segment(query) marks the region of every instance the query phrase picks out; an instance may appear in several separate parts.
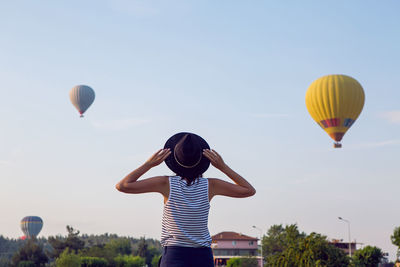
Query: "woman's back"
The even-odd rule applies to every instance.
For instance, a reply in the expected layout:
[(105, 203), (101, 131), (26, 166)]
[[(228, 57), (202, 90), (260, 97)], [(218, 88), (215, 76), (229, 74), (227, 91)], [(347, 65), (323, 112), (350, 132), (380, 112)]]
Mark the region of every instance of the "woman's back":
[(211, 243), (211, 239), (208, 228), (208, 217), (210, 205), (209, 202), (208, 183), (208, 179), (199, 177), (193, 184), (188, 185), (186, 180), (178, 176), (169, 177), (170, 187), (170, 192), (168, 200), (164, 206), (162, 225), (161, 244), (164, 246), (202, 247), (210, 247)]

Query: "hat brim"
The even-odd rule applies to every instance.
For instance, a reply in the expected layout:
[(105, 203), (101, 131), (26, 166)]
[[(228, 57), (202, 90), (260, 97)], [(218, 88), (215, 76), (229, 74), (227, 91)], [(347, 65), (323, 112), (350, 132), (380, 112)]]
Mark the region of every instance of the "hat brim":
[(169, 169), (175, 173), (183, 176), (190, 177), (198, 176), (204, 173), (210, 166), (210, 160), (203, 155), (199, 163), (195, 167), (191, 168), (186, 168), (181, 166), (176, 160), (174, 156), (174, 149), (176, 144), (181, 140), (184, 135), (189, 134), (195, 135), (199, 140), (200, 145), (202, 150), (205, 149), (210, 149), (208, 143), (201, 137), (195, 134), (186, 132), (182, 132), (174, 135), (167, 140), (164, 146), (164, 149), (169, 148), (172, 153), (164, 160)]

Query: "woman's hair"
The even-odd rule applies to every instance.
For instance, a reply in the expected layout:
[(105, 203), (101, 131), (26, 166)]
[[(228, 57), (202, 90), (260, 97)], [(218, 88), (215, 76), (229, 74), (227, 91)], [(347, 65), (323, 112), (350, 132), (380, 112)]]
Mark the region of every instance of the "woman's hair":
[(192, 176), (190, 177), (181, 175), (178, 173), (175, 174), (180, 177), (181, 177), (181, 179), (186, 181), (187, 185), (189, 186), (193, 185), (196, 181), (197, 182), (199, 178), (203, 176), (202, 174), (196, 175), (197, 176)]

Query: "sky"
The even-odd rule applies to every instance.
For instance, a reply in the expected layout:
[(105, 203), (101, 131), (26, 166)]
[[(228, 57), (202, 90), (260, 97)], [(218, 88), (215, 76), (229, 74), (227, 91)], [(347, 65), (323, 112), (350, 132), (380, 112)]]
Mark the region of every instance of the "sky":
[[(222, 155), (227, 164), (247, 179), (257, 190), (256, 196), (244, 199), (217, 197), (212, 200), (209, 221), (210, 235), (225, 231), (233, 231), (257, 237), (276, 224), (297, 224), (301, 231), (321, 233), (331, 239), (349, 240), (347, 223), (339, 220), (338, 215), (350, 222), (351, 241), (380, 248), (394, 259), (397, 248), (389, 241), (394, 228), (400, 225), (398, 206), (400, 135), (400, 92), (398, 87), (400, 54), (400, 4), (397, 0), (377, 1), (366, 0), (290, 1), (187, 1), (117, 0), (67, 1), (0, 1), (0, 94), (0, 235), (16, 239), (23, 235), (18, 223), (26, 215), (40, 216), (45, 224), (39, 236), (67, 235), (66, 224), (86, 234), (114, 233), (125, 236), (160, 238), (163, 200), (159, 194), (128, 195), (118, 192), (114, 185), (131, 171), (141, 165), (175, 133), (185, 131), (199, 134)], [(315, 79), (328, 74), (347, 74), (357, 79), (364, 88), (366, 99), (361, 115), (343, 139), (343, 149), (334, 149), (330, 138), (311, 118), (305, 106), (305, 92)], [(96, 100), (81, 119), (71, 103), (68, 94), (72, 87), (79, 84), (90, 85), (96, 92)], [(163, 163), (150, 171), (144, 177), (173, 174)], [(230, 180), (215, 168), (211, 167), (203, 176)]]

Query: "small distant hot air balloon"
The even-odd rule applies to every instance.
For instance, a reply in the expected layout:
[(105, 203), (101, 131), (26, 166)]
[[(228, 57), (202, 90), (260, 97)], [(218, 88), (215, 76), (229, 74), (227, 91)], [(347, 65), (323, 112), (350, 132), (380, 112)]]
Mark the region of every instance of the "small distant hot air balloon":
[(350, 76), (342, 75), (327, 75), (315, 80), (308, 88), (305, 99), (307, 108), (312, 118), (321, 126), (323, 130), (327, 132), (332, 139), (335, 140), (334, 147), (337, 148), (341, 147), (341, 141), (344, 135), (353, 124), (358, 117), (362, 110), (364, 105), (365, 97), (364, 91), (360, 83)]
[(41, 218), (37, 216), (26, 216), (21, 220), (20, 225), (23, 232), (27, 238), (36, 238), (36, 237), (39, 233), (41, 230), (43, 226), (43, 222)]
[(69, 95), (70, 99), (72, 103), (79, 112), (80, 113), (80, 117), (83, 117), (83, 113), (90, 107), (93, 102), (95, 98), (95, 94), (94, 90), (90, 87), (85, 85), (77, 85), (70, 90)]

